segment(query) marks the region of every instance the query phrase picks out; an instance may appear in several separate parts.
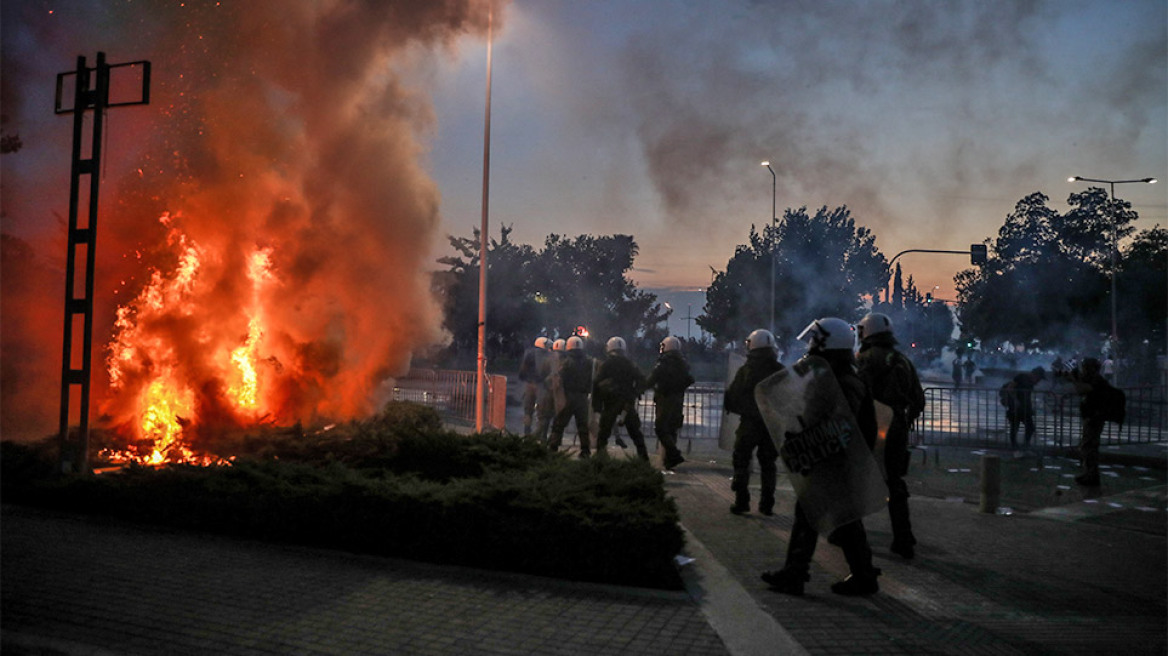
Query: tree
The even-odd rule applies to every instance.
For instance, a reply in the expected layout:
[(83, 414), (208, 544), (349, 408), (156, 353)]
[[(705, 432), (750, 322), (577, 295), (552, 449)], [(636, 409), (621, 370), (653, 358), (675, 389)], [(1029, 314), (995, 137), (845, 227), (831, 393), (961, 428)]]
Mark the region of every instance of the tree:
[(1118, 310), (1121, 343), (1125, 345), (1124, 351), (1132, 376), (1124, 375), (1125, 383), (1159, 384), (1155, 363), (1155, 354), (1166, 351), (1165, 321), (1168, 316), (1168, 229), (1157, 226), (1151, 229), (1140, 232), (1126, 248), (1121, 259), (1118, 283)]
[(1121, 201), (1111, 204), (1104, 189), (1091, 189), (1069, 196), (1072, 209), (1063, 217), (1047, 206), (1048, 197), (1038, 191), (1020, 200), (1008, 216), (991, 248), (993, 255), (982, 268), (964, 270), (954, 277), (961, 303), (960, 319), (966, 333), (986, 343), (1006, 342), (1097, 353), (1100, 336), (1107, 333), (1108, 319), (1107, 303), (1111, 210), (1115, 209), (1116, 225), (1120, 237), (1128, 232), (1127, 224), (1134, 218)]
[[(487, 344), (489, 357), (515, 357), (542, 331), (537, 253), (529, 246), (515, 244), (509, 239), (513, 228), (501, 224), (499, 241), (491, 240), (488, 249), (488, 323)], [(455, 353), (477, 353), (479, 302), (480, 231), (475, 229), (471, 238), (448, 237), (450, 244), (460, 255), (440, 258), (438, 262), (450, 268), (442, 277), (446, 298), (444, 327), (450, 332)]]
[(781, 344), (791, 342), (812, 319), (833, 315), (851, 321), (863, 314), (866, 298), (873, 298), (886, 286), (889, 272), (886, 258), (875, 247), (875, 238), (867, 228), (857, 227), (846, 205), (830, 210), (825, 205), (810, 216), (805, 208), (787, 209), (779, 226), (766, 226), (760, 235), (752, 225), (747, 245), (739, 245), (724, 271), (717, 272), (708, 291), (704, 314), (697, 319), (698, 324), (722, 343), (736, 343), (756, 328), (769, 326), (772, 254), (775, 259), (775, 333)]
[[(499, 241), (491, 240), (488, 253), (488, 298), (487, 339), (488, 357), (516, 357), (539, 335), (567, 337), (582, 325), (601, 341), (614, 334), (624, 337), (633, 350), (639, 341), (647, 339), (654, 345), (664, 336), (665, 313), (653, 294), (639, 291), (627, 277), (639, 249), (630, 235), (595, 236), (584, 235), (571, 239), (558, 235), (548, 235), (542, 251), (510, 241), (511, 228), (503, 225)], [(468, 353), (477, 349), (479, 238), (477, 229), (472, 238), (448, 238), (459, 255), (440, 258), (439, 262), (450, 268), (439, 275), (447, 298), (445, 326), (452, 336), (452, 346), (456, 353)]]

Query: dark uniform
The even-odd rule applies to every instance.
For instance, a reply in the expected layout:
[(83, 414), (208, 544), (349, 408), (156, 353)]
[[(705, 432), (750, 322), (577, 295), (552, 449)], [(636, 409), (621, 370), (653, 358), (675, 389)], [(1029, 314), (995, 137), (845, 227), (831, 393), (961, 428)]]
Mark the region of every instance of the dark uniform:
[(541, 380), (537, 405), (537, 419), (535, 435), (541, 443), (547, 443), (549, 429), (557, 410), (555, 406), (555, 397), (553, 389), (554, 378), (559, 376), (559, 370), (563, 355), (561, 351), (552, 351), (540, 362), (539, 373)]
[(884, 455), (885, 478), (889, 491), (888, 507), (893, 535), (892, 551), (906, 558), (913, 558), (916, 541), (912, 531), (908, 501), (910, 495), (905, 481), (910, 461), (908, 438), (909, 427), (923, 409), (923, 390), (917, 373), (910, 359), (895, 349), (896, 340), (890, 332), (882, 332), (863, 339), (857, 356), (858, 374), (876, 400), (890, 407), (893, 413), (892, 421), (887, 431)]
[(1044, 370), (1039, 366), (1030, 372), (1016, 375), (1007, 385), (1007, 391), (1005, 397), (1007, 412), (1007, 417), (1010, 428), (1009, 435), (1012, 448), (1018, 448), (1017, 435), (1020, 424), (1024, 424), (1025, 428), (1024, 438), (1026, 447), (1030, 447), (1034, 435), (1036, 431), (1034, 398), (1033, 391), (1036, 384), (1045, 378)]
[[(841, 548), (852, 574), (843, 581), (832, 584), (833, 592), (846, 595), (869, 594), (878, 591), (876, 580), (881, 571), (872, 565), (872, 553), (862, 521), (856, 520), (835, 529), (828, 537), (829, 543)], [(798, 595), (803, 593), (803, 585), (809, 578), (809, 569), (817, 544), (819, 534), (806, 516), (801, 503), (795, 503), (795, 521), (793, 525), (784, 567), (780, 571), (765, 572), (762, 576), (763, 580), (779, 591)], [(854, 358), (850, 350), (826, 350), (814, 354), (827, 360), (859, 425), (863, 438), (870, 448), (874, 447), (877, 434), (875, 411), (872, 394), (854, 371)]]
[(577, 432), (580, 438), (580, 455), (585, 458), (590, 454), (588, 396), (592, 387), (592, 376), (593, 364), (592, 359), (586, 356), (583, 349), (568, 350), (562, 358), (558, 374), (562, 385), (566, 402), (563, 408), (558, 411), (552, 424), (549, 447), (553, 451), (558, 450), (562, 442), (563, 433), (569, 421), (574, 419)]
[(666, 469), (671, 469), (685, 460), (677, 446), (677, 438), (684, 421), (684, 398), (686, 389), (695, 382), (688, 365), (680, 351), (672, 350), (661, 353), (647, 381), (647, 387), (654, 389), (654, 401), (656, 413), (655, 424), (655, 433), (665, 451), (663, 463)]
[(1084, 360), (1081, 366), (1081, 374), (1074, 379), (1074, 385), (1077, 391), (1083, 395), (1080, 404), (1082, 423), (1080, 454), (1083, 472), (1074, 478), (1076, 482), (1085, 486), (1096, 486), (1100, 484), (1098, 463), (1101, 437), (1104, 426), (1107, 407), (1106, 390), (1112, 386), (1101, 373), (1101, 364), (1097, 359), (1089, 358)]
[(519, 371), (519, 378), (524, 384), (523, 399), (523, 435), (530, 435), (537, 407), (544, 385), (544, 379), (548, 373), (542, 365), (549, 355), (546, 349), (534, 346), (526, 349), (522, 359)]
[(731, 487), (735, 494), (735, 502), (730, 511), (736, 514), (748, 512), (750, 504), (749, 482), (752, 455), (756, 453), (760, 468), (761, 489), (759, 509), (764, 515), (773, 513), (777, 480), (777, 465), (778, 451), (766, 427), (754, 397), (754, 387), (762, 380), (784, 368), (772, 348), (758, 348), (749, 351), (746, 361), (738, 371), (724, 395), (724, 407), (726, 411), (738, 414), (741, 418), (737, 431), (732, 454), (733, 476)]
[(645, 388), (645, 377), (638, 367), (620, 351), (610, 351), (600, 365), (593, 385), (592, 396), (592, 408), (600, 414), (596, 450), (598, 455), (605, 454), (608, 439), (619, 416), (624, 413), (625, 417), (624, 425), (634, 443), (638, 456), (648, 461), (648, 454), (643, 434), (641, 430), (641, 422), (636, 409), (636, 401)]

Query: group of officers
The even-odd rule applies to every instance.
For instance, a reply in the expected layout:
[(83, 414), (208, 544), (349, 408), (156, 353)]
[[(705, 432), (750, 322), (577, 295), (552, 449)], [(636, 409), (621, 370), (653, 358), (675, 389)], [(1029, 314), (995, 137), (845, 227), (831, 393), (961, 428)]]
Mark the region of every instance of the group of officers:
[[(519, 376), (524, 385), (524, 434), (534, 434), (552, 450), (559, 450), (568, 422), (575, 420), (582, 458), (591, 456), (589, 409), (600, 414), (594, 452), (605, 455), (609, 437), (620, 417), (641, 459), (649, 460), (635, 401), (647, 390), (653, 389), (656, 435), (664, 450), (663, 466), (670, 470), (685, 461), (676, 443), (683, 420), (683, 400), (686, 389), (694, 382), (677, 337), (668, 336), (661, 342), (658, 360), (647, 378), (627, 356), (625, 339), (612, 336), (605, 345), (605, 358), (597, 363), (585, 354), (583, 338), (574, 335), (563, 341), (539, 337), (523, 357)], [(796, 339), (806, 344), (807, 354), (826, 359), (869, 448), (875, 449), (878, 433), (875, 400), (890, 408), (893, 416), (886, 430), (883, 467), (888, 488), (888, 506), (893, 534), (891, 551), (907, 559), (913, 558), (916, 541), (912, 531), (908, 505), (909, 491), (904, 480), (909, 464), (908, 430), (923, 408), (923, 389), (912, 361), (897, 349), (891, 320), (885, 314), (869, 313), (856, 326), (834, 316), (813, 321)], [(724, 410), (740, 416), (733, 449), (732, 514), (741, 515), (751, 511), (749, 484), (753, 459), (759, 462), (761, 488), (758, 511), (766, 516), (774, 514), (778, 450), (754, 398), (756, 384), (782, 369), (774, 334), (759, 328), (746, 338), (747, 357), (724, 392)], [(827, 541), (842, 549), (851, 572), (847, 578), (832, 585), (832, 592), (843, 595), (868, 595), (877, 592), (880, 570), (872, 566), (872, 554), (862, 522), (858, 520), (833, 529)], [(762, 573), (762, 579), (776, 591), (802, 596), (819, 535), (800, 504), (796, 501), (794, 525), (783, 568)]]
[[(908, 429), (923, 408), (923, 390), (913, 362), (897, 349), (890, 318), (880, 313), (870, 313), (854, 326), (839, 318), (827, 317), (812, 321), (796, 339), (806, 344), (807, 354), (826, 360), (869, 449), (875, 449), (878, 431), (875, 400), (892, 409), (892, 419), (886, 430), (883, 467), (888, 490), (888, 506), (893, 534), (891, 551), (906, 559), (914, 557), (916, 541), (912, 531), (908, 504), (909, 492), (904, 479), (909, 465)], [(760, 381), (785, 368), (778, 360), (774, 335), (762, 329), (752, 332), (746, 341), (748, 356), (725, 392), (725, 410), (741, 415), (733, 452), (733, 477), (731, 486), (736, 498), (729, 512), (742, 515), (750, 511), (749, 479), (752, 457), (759, 462), (761, 490), (758, 511), (766, 516), (774, 513), (778, 451), (755, 400), (754, 389)], [(872, 554), (862, 522), (857, 520), (835, 528), (827, 538), (829, 543), (842, 549), (851, 574), (830, 587), (834, 593), (851, 596), (876, 594), (880, 570), (872, 565)], [(762, 579), (775, 591), (802, 596), (819, 536), (800, 502), (796, 501), (794, 523), (783, 568), (762, 573)]]
[(660, 355), (648, 378), (635, 363), (627, 357), (625, 339), (615, 335), (606, 342), (604, 359), (598, 362), (586, 355), (582, 337), (574, 335), (564, 340), (539, 337), (525, 353), (518, 376), (523, 383), (524, 434), (533, 434), (552, 450), (559, 450), (569, 421), (574, 421), (580, 444), (580, 457), (591, 457), (589, 410), (599, 413), (595, 447), (596, 455), (605, 456), (609, 438), (621, 417), (639, 457), (647, 461), (649, 456), (636, 407), (637, 399), (647, 390), (652, 389), (656, 412), (655, 427), (656, 435), (664, 450), (664, 467), (669, 470), (685, 461), (677, 445), (677, 436), (683, 423), (684, 395), (694, 379), (681, 352), (681, 341), (670, 335), (660, 343)]

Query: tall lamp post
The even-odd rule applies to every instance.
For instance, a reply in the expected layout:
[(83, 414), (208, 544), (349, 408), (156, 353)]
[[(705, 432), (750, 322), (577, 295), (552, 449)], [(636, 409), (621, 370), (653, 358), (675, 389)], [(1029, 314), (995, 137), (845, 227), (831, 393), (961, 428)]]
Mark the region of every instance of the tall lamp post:
[[(773, 243), (771, 249), (770, 299), (770, 323), (769, 327), (772, 334), (775, 332), (775, 288), (776, 266), (776, 255)], [(765, 166), (770, 172), (772, 176), (772, 230), (777, 222), (777, 177), (769, 161), (762, 161), (760, 165)]]
[(1068, 182), (1091, 182), (1109, 185), (1109, 210), (1111, 214), (1112, 232), (1112, 239), (1110, 259), (1111, 272), (1111, 346), (1113, 351), (1112, 356), (1114, 368), (1113, 381), (1118, 386), (1120, 365), (1118, 354), (1117, 315), (1117, 268), (1118, 228), (1114, 205), (1116, 184), (1139, 183), (1155, 184), (1157, 178), (1149, 178), (1125, 180), (1114, 180), (1096, 179), (1079, 176), (1068, 177)]
[(484, 430), (484, 406), (487, 388), (486, 375), (486, 359), (487, 281), (488, 267), (487, 262), (489, 238), (489, 207), (491, 95), (493, 23), (493, 4), (488, 4), (488, 22), (486, 72), (486, 96), (484, 126), (484, 140), (482, 202), (480, 243), (479, 309), (477, 331), (477, 353), (475, 411), (475, 429), (479, 434)]

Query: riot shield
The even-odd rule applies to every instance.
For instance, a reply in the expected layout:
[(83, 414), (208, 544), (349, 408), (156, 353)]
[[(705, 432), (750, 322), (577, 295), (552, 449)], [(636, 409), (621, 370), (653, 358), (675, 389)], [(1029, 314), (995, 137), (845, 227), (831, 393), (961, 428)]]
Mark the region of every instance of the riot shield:
[(854, 416), (828, 363), (817, 356), (805, 356), (793, 365), (764, 379), (755, 387), (755, 397), (769, 432), (777, 447), (800, 503), (809, 520), (819, 533), (827, 535), (836, 528), (883, 509), (887, 498), (887, 488), (871, 451), (864, 440)]

